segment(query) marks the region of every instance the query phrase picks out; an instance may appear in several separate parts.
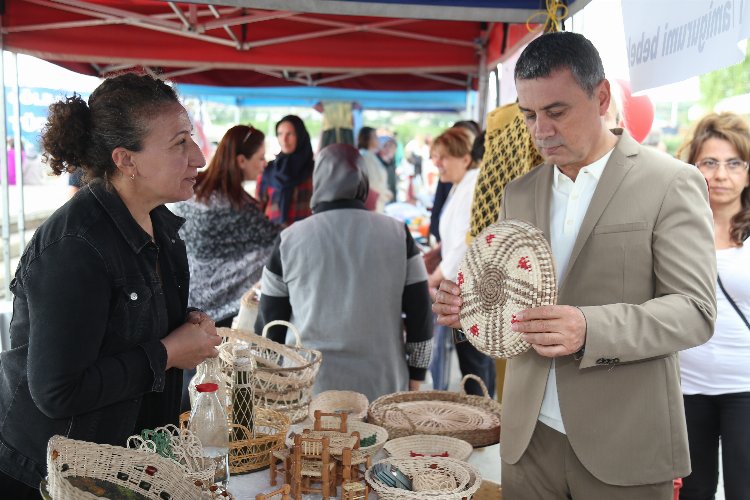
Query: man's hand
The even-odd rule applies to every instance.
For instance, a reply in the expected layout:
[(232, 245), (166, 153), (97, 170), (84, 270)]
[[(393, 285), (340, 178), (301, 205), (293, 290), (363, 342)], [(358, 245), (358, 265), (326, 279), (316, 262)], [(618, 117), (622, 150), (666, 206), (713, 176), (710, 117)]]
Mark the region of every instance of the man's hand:
[(432, 307), (432, 311), (437, 314), (437, 323), (441, 325), (453, 328), (461, 328), (459, 317), (459, 312), (463, 302), (460, 296), (460, 289), (457, 284), (449, 280), (443, 280), (440, 285), (434, 299), (434, 303)]
[(410, 391), (419, 391), (423, 382), (424, 381), (420, 381), (411, 379), (409, 380), (408, 389)]
[(586, 338), (586, 320), (581, 310), (573, 306), (559, 305), (554, 305), (527, 309), (516, 314), (512, 327), (512, 331), (523, 332), (523, 339), (530, 344), (537, 353), (546, 357), (557, 357), (576, 353), (584, 346)]

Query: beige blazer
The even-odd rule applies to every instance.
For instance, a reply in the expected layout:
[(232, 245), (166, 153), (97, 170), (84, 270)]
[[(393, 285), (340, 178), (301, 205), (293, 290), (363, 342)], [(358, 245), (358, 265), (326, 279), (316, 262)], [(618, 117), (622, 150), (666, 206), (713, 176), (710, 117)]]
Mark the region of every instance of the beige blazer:
[[(649, 484), (686, 476), (690, 471), (689, 457), (677, 351), (705, 343), (712, 335), (716, 309), (715, 298), (716, 270), (712, 219), (705, 180), (697, 169), (639, 144), (620, 129), (613, 131), (621, 137), (604, 170), (583, 221), (567, 269), (559, 287), (558, 303), (579, 306), (588, 321), (585, 354), (579, 362), (568, 356), (556, 359), (556, 375), (561, 414), (570, 443), (582, 464), (599, 480), (614, 485)], [(503, 395), (501, 446), (503, 461), (515, 464), (527, 448), (539, 414), (551, 360), (531, 350), (508, 362)], [(542, 165), (507, 186), (501, 217), (524, 220), (542, 229), (549, 240), (553, 167)]]

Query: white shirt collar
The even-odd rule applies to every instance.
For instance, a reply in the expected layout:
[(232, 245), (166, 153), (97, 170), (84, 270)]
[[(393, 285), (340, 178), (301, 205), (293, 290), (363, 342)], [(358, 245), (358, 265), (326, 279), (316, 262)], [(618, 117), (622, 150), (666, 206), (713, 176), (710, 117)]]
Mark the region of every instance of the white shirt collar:
[[(614, 149), (613, 147), (599, 159), (590, 164), (585, 166), (579, 171), (579, 175), (584, 174), (590, 175), (597, 181), (599, 180), (608, 161)], [(553, 185), (556, 189), (557, 188), (562, 177), (569, 179), (555, 164), (554, 168)]]

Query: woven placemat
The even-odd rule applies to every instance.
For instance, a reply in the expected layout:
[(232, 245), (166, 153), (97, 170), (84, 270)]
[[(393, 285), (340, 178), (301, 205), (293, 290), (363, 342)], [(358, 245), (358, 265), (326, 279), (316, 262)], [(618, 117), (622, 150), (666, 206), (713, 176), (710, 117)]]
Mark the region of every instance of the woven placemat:
[(460, 312), (460, 321), (468, 339), (479, 351), (496, 358), (510, 358), (521, 354), (531, 348), (518, 332), (512, 332), (511, 327), (514, 314), (528, 308), (555, 304), (557, 300), (556, 276), (551, 249), (541, 230), (526, 222), (512, 219), (498, 222), (489, 226), (477, 236), (463, 258), (457, 278), (464, 304)]

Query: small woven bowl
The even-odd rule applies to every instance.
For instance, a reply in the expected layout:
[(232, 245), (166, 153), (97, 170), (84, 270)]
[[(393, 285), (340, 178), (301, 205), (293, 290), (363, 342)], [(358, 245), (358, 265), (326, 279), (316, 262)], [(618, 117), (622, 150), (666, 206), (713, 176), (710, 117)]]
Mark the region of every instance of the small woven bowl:
[(333, 413), (342, 412), (348, 414), (347, 420), (350, 422), (355, 420), (362, 421), (366, 418), (369, 405), (369, 401), (365, 395), (354, 391), (343, 391), (332, 390), (322, 392), (313, 398), (310, 404), (309, 411), (310, 419), (314, 420), (314, 411), (319, 410), (325, 413)]
[(355, 431), (359, 432), (360, 439), (369, 437), (376, 434), (376, 442), (372, 445), (352, 450), (352, 458), (354, 463), (362, 463), (369, 457), (373, 456), (385, 445), (388, 440), (388, 431), (384, 428), (373, 424), (357, 421), (348, 422), (348, 432), (350, 433)]
[(463, 440), (447, 436), (418, 434), (399, 438), (388, 441), (384, 446), (384, 450), (393, 458), (415, 458), (419, 456), (431, 457), (444, 456), (458, 460), (465, 461), (469, 458), (473, 451), (473, 446), (469, 443)]

